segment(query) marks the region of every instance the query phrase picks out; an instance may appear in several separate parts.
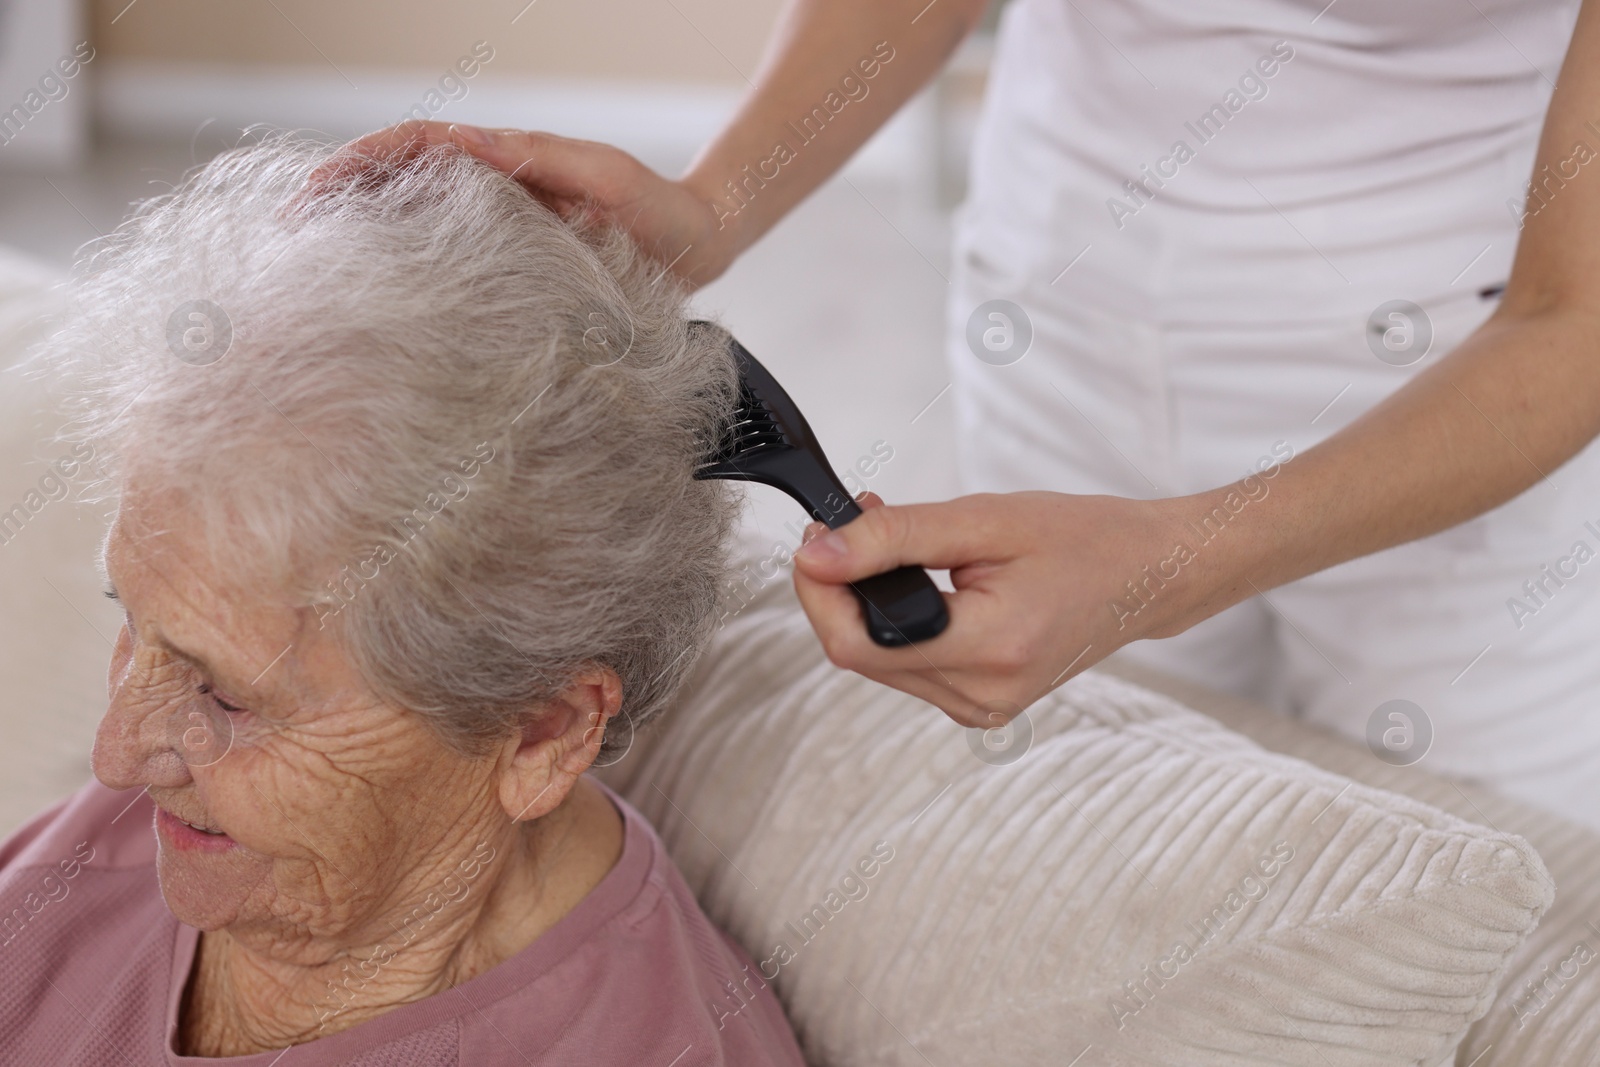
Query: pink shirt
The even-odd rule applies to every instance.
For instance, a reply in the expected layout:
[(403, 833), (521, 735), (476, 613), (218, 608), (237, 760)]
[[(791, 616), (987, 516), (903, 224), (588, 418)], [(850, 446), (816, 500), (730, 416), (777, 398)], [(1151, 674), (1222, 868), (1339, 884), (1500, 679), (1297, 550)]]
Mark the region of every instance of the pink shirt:
[(180, 999), (198, 946), (199, 931), (180, 923), (166, 908), (156, 881), (152, 802), (142, 793), (115, 792), (93, 783), (28, 823), (0, 847), (0, 1065), (92, 1065), (227, 1064), (239, 1067), (458, 1067), (605, 1065), (688, 1067), (715, 1065), (802, 1067), (803, 1061), (779, 1004), (745, 953), (707, 919), (643, 816), (612, 794), (625, 822), (624, 849), (615, 867), (569, 914), (522, 952), (466, 983), (327, 1037), (283, 1050), (219, 1059), (179, 1056), (173, 1050)]

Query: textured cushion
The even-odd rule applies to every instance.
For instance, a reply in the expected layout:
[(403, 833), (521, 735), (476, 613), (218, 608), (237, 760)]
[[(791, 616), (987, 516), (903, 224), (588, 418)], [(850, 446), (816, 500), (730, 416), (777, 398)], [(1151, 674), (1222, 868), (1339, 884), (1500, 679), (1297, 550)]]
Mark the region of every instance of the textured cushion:
[[(1470, 1025), (1490, 1009), (1509, 962), (1552, 901), (1551, 878), (1524, 840), (1275, 753), (1162, 695), (1092, 671), (1029, 709), (1034, 738), (1026, 754), (1008, 764), (924, 703), (830, 667), (782, 580), (771, 584), (722, 631), (680, 704), (607, 777), (652, 819), (710, 915), (741, 939), (777, 987), (813, 1064), (1312, 1064), (1316, 1066), (1447, 1063)], [(738, 990), (714, 1008), (737, 1025)]]
[(1600, 1062), (1600, 833), (1481, 786), (1429, 774), (1424, 764), (1397, 768), (1375, 758), (1367, 749), (1322, 730), (1282, 717), (1249, 702), (1224, 696), (1132, 666), (1117, 666), (1119, 676), (1163, 691), (1273, 750), (1294, 755), (1364, 783), (1411, 796), (1464, 817), (1524, 837), (1539, 852), (1556, 886), (1556, 899), (1535, 932), (1517, 950), (1491, 1010), (1473, 1025), (1456, 1053), (1458, 1067), (1593, 1067)]

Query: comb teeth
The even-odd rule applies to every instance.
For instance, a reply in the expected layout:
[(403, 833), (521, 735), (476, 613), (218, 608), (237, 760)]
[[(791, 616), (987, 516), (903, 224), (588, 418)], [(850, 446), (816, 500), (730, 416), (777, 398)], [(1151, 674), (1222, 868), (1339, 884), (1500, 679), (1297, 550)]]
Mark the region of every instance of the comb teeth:
[(747, 388), (741, 388), (740, 403), (714, 455), (700, 466), (704, 470), (723, 462), (740, 459), (774, 448), (790, 447), (787, 437), (767, 406)]

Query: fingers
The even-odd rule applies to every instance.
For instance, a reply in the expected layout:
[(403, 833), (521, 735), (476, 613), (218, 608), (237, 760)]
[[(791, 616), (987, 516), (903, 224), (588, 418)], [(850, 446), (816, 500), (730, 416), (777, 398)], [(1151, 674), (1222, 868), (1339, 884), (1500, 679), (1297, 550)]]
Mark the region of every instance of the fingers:
[[(802, 606), (831, 663), (932, 702), (963, 726), (986, 728), (1008, 720), (1078, 672), (1105, 658), (1137, 634), (1122, 632), (1103, 608), (1104, 573), (1121, 573), (1169, 540), (1162, 511), (1147, 503), (1046, 493), (969, 496), (946, 503), (903, 507), (875, 505), (838, 530), (821, 534), (814, 526), (795, 557), (794, 584)], [(938, 637), (902, 648), (881, 648), (869, 640), (858, 601), (848, 583), (895, 566), (912, 563), (949, 569), (956, 592), (943, 594), (951, 622)], [(830, 555), (818, 551), (833, 541), (845, 549)]]
[(1009, 559), (1002, 497), (987, 494), (970, 496), (943, 503), (891, 506), (878, 501), (845, 526), (807, 541), (796, 554), (797, 568), (811, 579), (838, 584), (889, 571), (904, 564), (916, 564), (933, 569), (958, 568), (972, 563)]
[(855, 501), (864, 511), (885, 506), (884, 501), (876, 493), (869, 491), (864, 491), (855, 497)]
[[(929, 669), (941, 653), (948, 658), (949, 649), (929, 649), (945, 635), (911, 646), (888, 649), (873, 642), (867, 632), (860, 601), (849, 585), (815, 581), (797, 570), (793, 573), (797, 597), (830, 660), (837, 665), (874, 677), (899, 671)], [(949, 595), (944, 595), (953, 620), (946, 633), (954, 629), (957, 610)]]
[[(1049, 690), (1049, 679), (1065, 680), (1066, 659), (1049, 654), (1049, 641), (1043, 635), (1050, 620), (1050, 610), (1029, 602), (1029, 592), (1039, 585), (1034, 577), (1005, 574), (1005, 565), (997, 565), (956, 592), (943, 594), (951, 622), (940, 636), (902, 648), (885, 648), (872, 641), (865, 628), (859, 600), (847, 584), (820, 581), (794, 569), (795, 592), (831, 663), (901, 688), (891, 677), (914, 671), (957, 692), (927, 698), (957, 717), (956, 706), (970, 710), (983, 702), (998, 700), (1025, 707)], [(1083, 657), (1080, 668), (1101, 657)], [(1080, 656), (1085, 650), (1079, 647), (1071, 655)]]
[(995, 725), (990, 718), (990, 713), (971, 699), (942, 674), (925, 666), (922, 671), (903, 671), (881, 677), (871, 676), (874, 680), (905, 692), (938, 708), (959, 725), (966, 727)]
[(308, 177), (304, 192), (311, 195), (323, 189), (343, 182), (370, 165), (373, 160), (384, 159), (400, 162), (413, 157), (430, 144), (447, 143), (441, 133), (446, 125), (435, 122), (409, 121), (362, 136), (344, 145)]
[(617, 226), (679, 279), (697, 286), (721, 274), (738, 250), (713, 225), (716, 214), (710, 203), (681, 184), (662, 177), (630, 154), (613, 146), (534, 131), (490, 129), (431, 121), (409, 121), (351, 141), (315, 170), (291, 205), (291, 212), (306, 207), (315, 197), (413, 159), (431, 149), (449, 146), (501, 171), (572, 225), (595, 224)]
[(451, 143), (505, 172), (543, 200), (582, 201), (591, 197), (609, 208), (616, 208), (621, 181), (644, 170), (631, 156), (609, 146), (532, 131), (484, 131), (469, 127), (458, 127)]
[(867, 635), (859, 602), (849, 588), (810, 581), (796, 570), (794, 578), (799, 601), (829, 660), (836, 666), (856, 672), (933, 704), (964, 725), (980, 720), (982, 714), (976, 703), (964, 694), (957, 677), (935, 665), (921, 646), (889, 649), (875, 645)]
[(451, 145), (511, 176), (552, 207), (568, 208), (594, 194), (605, 201), (615, 185), (619, 167), (625, 163), (642, 167), (625, 154), (603, 145), (532, 131), (490, 130), (470, 125), (413, 120), (369, 134), (347, 144), (309, 176), (305, 189), (308, 195), (350, 178), (377, 161), (403, 163), (431, 147)]
[[(864, 511), (885, 506), (884, 501), (876, 494), (870, 491), (864, 491), (853, 499)], [(802, 534), (802, 546), (827, 531), (827, 527), (822, 521), (813, 521), (806, 526)]]

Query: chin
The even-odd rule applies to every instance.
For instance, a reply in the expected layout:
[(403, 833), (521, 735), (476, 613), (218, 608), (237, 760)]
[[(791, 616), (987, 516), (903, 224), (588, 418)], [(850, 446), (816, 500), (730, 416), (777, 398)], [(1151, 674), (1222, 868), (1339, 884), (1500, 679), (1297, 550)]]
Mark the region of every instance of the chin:
[(237, 849), (230, 854), (197, 854), (172, 847), (167, 841), (158, 843), (157, 872), (161, 892), (168, 908), (181, 922), (204, 931), (214, 931), (231, 925), (246, 917), (252, 891), (262, 882), (266, 873), (258, 862)]

